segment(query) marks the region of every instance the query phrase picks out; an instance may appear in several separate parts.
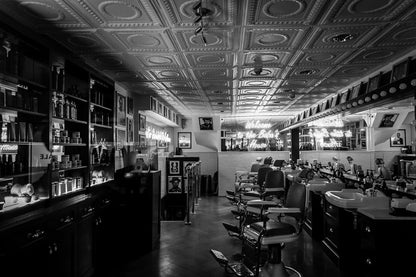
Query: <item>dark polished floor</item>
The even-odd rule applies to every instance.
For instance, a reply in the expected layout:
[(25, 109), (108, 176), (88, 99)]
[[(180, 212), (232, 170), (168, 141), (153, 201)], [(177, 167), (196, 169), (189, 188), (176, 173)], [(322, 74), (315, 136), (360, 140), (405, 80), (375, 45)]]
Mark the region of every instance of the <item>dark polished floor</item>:
[[(231, 206), (227, 200), (222, 197), (211, 196), (202, 198), (196, 210), (196, 214), (191, 216), (191, 225), (186, 225), (182, 222), (162, 222), (162, 232), (159, 247), (153, 251), (122, 266), (110, 275), (123, 277), (154, 276), (166, 277), (170, 276), (187, 277), (195, 276), (202, 277), (227, 276), (224, 271), (212, 257), (209, 252), (211, 248), (219, 250), (229, 257), (241, 251), (241, 245), (239, 240), (228, 236), (221, 223), (225, 221), (230, 222), (234, 221), (230, 212)], [(319, 242), (315, 241), (304, 231), (299, 240), (287, 244), (283, 251), (283, 260), (285, 264), (294, 267), (306, 277), (350, 277), (358, 275), (343, 274), (322, 250)]]

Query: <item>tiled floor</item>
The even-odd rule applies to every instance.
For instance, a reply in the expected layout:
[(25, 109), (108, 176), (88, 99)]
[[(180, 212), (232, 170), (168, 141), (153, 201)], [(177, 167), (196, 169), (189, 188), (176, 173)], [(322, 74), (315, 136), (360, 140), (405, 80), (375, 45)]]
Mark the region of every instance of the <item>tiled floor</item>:
[[(201, 199), (196, 214), (191, 216), (191, 225), (186, 225), (182, 222), (162, 222), (162, 233), (159, 247), (150, 253), (132, 261), (108, 275), (114, 277), (137, 277), (141, 276), (150, 277), (157, 276), (166, 277), (170, 276), (187, 277), (195, 276), (202, 277), (227, 276), (222, 269), (212, 257), (208, 250), (212, 248), (222, 251), (228, 257), (241, 251), (241, 244), (239, 240), (228, 236), (221, 223), (222, 221), (233, 222), (234, 220), (230, 212), (231, 207), (228, 201), (223, 197), (210, 196)], [(300, 271), (305, 277), (351, 277), (341, 273), (335, 265), (322, 250), (319, 242), (315, 241), (304, 231), (300, 239), (295, 242), (287, 244), (283, 251), (283, 260), (285, 264), (293, 267)]]

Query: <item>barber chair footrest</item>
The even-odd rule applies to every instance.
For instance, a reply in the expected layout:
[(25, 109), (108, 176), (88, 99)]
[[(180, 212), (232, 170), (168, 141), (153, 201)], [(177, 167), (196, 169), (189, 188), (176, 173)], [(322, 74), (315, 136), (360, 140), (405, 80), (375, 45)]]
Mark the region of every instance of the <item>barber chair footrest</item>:
[[(282, 277), (302, 277), (302, 276), (298, 271), (291, 267), (287, 266), (286, 266), (282, 263), (276, 264), (266, 263), (262, 268), (262, 272), (265, 276)], [(262, 274), (259, 275), (262, 276)]]
[(254, 276), (254, 273), (246, 266), (242, 263), (231, 263), (233, 264), (228, 264), (228, 266), (233, 272), (235, 274), (240, 277), (245, 277)]

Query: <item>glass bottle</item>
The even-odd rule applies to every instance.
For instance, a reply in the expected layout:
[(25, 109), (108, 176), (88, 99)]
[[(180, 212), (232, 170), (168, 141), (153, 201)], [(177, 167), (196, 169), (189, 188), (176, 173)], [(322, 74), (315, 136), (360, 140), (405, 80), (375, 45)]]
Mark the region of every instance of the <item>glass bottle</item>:
[(70, 119), (71, 117), (71, 105), (69, 99), (68, 101), (68, 97), (65, 102), (65, 116), (63, 117)]
[(61, 94), (59, 94), (57, 104), (57, 117), (63, 118), (64, 114), (64, 102), (63, 95)]

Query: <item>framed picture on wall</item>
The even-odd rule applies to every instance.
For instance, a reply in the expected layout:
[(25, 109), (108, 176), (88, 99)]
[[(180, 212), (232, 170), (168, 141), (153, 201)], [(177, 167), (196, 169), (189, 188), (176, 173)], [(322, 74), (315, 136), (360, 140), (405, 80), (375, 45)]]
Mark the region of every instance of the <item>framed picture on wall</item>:
[(181, 177), (175, 176), (168, 176), (167, 188), (167, 192), (170, 193), (182, 193), (182, 181)]
[(377, 89), (379, 86), (381, 74), (379, 74), (375, 76), (370, 78), (369, 79), (368, 85), (367, 92), (371, 92)]
[(408, 59), (406, 59), (406, 60), (394, 65), (393, 66), (391, 80), (393, 82), (404, 78), (407, 76), (409, 67), (410, 58)]
[(196, 162), (192, 161), (183, 161), (183, 176), (186, 177), (187, 177), (187, 172), (191, 166)]
[(192, 133), (190, 132), (178, 132), (178, 147), (182, 149), (191, 149), (192, 147)]
[(145, 135), (139, 134), (138, 137), (139, 143), (139, 147), (141, 148), (145, 148), (146, 146), (146, 139)]
[(173, 161), (169, 161), (169, 174), (172, 175), (177, 174), (175, 175), (180, 175), (180, 161), (178, 160), (171, 160)]
[(116, 134), (116, 149), (119, 150), (121, 149), (125, 146), (126, 142), (126, 134), (125, 130), (121, 129), (117, 129)]
[(391, 136), (390, 141), (390, 147), (401, 147), (406, 145), (406, 130), (404, 129), (399, 129)]
[(384, 115), (380, 123), (379, 128), (388, 128), (393, 127), (399, 115), (399, 114), (394, 113), (396, 114), (384, 114)]
[(164, 141), (160, 140), (159, 139), (157, 146), (157, 148), (164, 149), (168, 147), (168, 143)]
[(129, 115), (133, 115), (133, 99), (131, 97), (127, 97), (127, 114)]
[(134, 140), (134, 134), (133, 119), (131, 118), (127, 118), (127, 142), (133, 142)]
[(199, 122), (200, 130), (213, 130), (213, 118), (211, 117), (199, 117)]
[(126, 126), (126, 97), (121, 95), (117, 93), (117, 114), (116, 112), (117, 118), (117, 125), (122, 126)]
[(362, 84), (359, 84), (357, 85), (352, 88), (352, 92), (351, 92), (349, 100), (350, 100), (354, 99), (358, 97), (361, 85)]
[(139, 114), (139, 131), (144, 132), (146, 129), (146, 116), (142, 114)]

